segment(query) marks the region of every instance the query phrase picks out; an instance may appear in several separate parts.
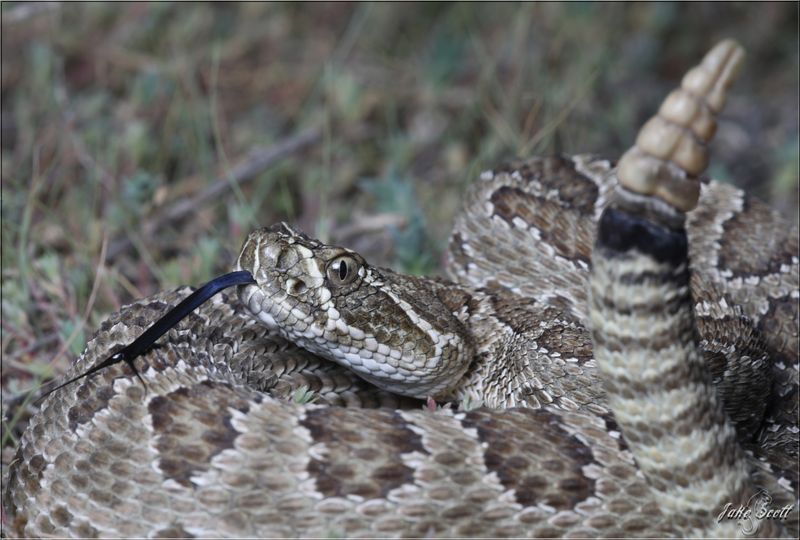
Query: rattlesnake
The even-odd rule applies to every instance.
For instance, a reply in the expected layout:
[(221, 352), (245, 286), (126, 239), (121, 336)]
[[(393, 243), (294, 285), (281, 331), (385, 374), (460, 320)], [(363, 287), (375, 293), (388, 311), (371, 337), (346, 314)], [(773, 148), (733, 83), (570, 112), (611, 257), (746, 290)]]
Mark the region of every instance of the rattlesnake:
[[(798, 235), (776, 213), (730, 186), (696, 180), (706, 165), (706, 145), (742, 51), (731, 42), (722, 42), (685, 78), (618, 165), (592, 156), (537, 158), (484, 173), (470, 192), (452, 235), (448, 270), (453, 281), (406, 276), (371, 266), (355, 252), (315, 241), (283, 223), (250, 234), (234, 267), (251, 271), (258, 284), (218, 295), (195, 311), (137, 361), (146, 386), (140, 385), (129, 368), (117, 364), (48, 396), (24, 433), (2, 494), (10, 534), (33, 536), (593, 536), (732, 535), (753, 527), (758, 534), (798, 534)], [(183, 288), (138, 301), (105, 320), (70, 373), (81, 373), (133, 339), (192, 290)], [(754, 524), (718, 517), (727, 504), (751, 504), (761, 493), (789, 513)], [(460, 402), (460, 410), (421, 408), (420, 398)], [(298, 390), (314, 392), (314, 403), (301, 403)]]

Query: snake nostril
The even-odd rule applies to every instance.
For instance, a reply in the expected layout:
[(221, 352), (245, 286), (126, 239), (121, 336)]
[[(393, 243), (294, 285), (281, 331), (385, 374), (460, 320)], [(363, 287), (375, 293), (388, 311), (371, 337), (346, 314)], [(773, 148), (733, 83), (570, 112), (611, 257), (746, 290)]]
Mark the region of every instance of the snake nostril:
[(304, 281), (300, 279), (292, 278), (287, 281), (287, 293), (291, 295), (298, 295), (303, 293), (307, 290), (307, 286)]

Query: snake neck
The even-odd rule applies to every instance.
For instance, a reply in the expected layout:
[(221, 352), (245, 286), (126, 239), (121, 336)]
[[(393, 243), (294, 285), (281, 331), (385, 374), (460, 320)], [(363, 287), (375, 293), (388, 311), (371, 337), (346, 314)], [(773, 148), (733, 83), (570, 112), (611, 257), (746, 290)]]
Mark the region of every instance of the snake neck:
[(343, 366), (379, 388), (402, 396), (461, 402), (467, 400), (495, 408), (519, 406), (538, 408), (551, 404), (570, 409), (601, 402), (602, 391), (593, 374), (590, 337), (581, 325), (557, 310), (531, 301), (520, 302), (518, 296), (502, 287), (473, 289), (441, 279), (409, 276), (369, 265), (361, 256), (349, 250), (315, 241), (283, 223), (250, 233), (234, 269), (251, 271), (257, 284), (239, 288), (239, 297), (257, 319), (292, 343)]

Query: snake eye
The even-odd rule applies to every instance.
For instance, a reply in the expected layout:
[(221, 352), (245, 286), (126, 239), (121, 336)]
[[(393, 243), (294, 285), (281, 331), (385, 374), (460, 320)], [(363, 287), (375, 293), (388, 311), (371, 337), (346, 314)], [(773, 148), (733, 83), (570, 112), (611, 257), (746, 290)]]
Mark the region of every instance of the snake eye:
[(348, 255), (343, 255), (334, 259), (328, 264), (326, 273), (328, 278), (333, 285), (338, 286), (350, 284), (356, 279), (360, 265), (354, 258)]

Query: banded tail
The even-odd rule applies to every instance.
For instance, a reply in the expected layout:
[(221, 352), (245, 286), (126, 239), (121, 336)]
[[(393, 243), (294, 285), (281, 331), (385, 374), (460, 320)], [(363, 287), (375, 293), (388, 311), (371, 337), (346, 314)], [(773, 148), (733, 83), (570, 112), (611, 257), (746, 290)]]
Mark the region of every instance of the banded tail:
[(747, 526), (731, 519), (717, 519), (727, 504), (746, 506), (758, 490), (751, 479), (749, 462), (736, 437), (735, 427), (724, 411), (699, 348), (691, 293), (685, 215), (696, 206), (700, 189), (698, 177), (708, 165), (708, 144), (716, 129), (715, 117), (724, 105), (727, 90), (745, 57), (741, 47), (728, 39), (718, 44), (684, 77), (680, 88), (669, 94), (657, 114), (643, 126), (632, 149), (625, 153), (618, 165), (619, 184), (614, 199), (601, 218), (592, 261), (590, 310), (594, 352), (605, 383), (610, 405), (626, 439), (662, 510), (675, 518), (676, 527), (688, 536), (786, 535), (779, 520), (767, 520)]

